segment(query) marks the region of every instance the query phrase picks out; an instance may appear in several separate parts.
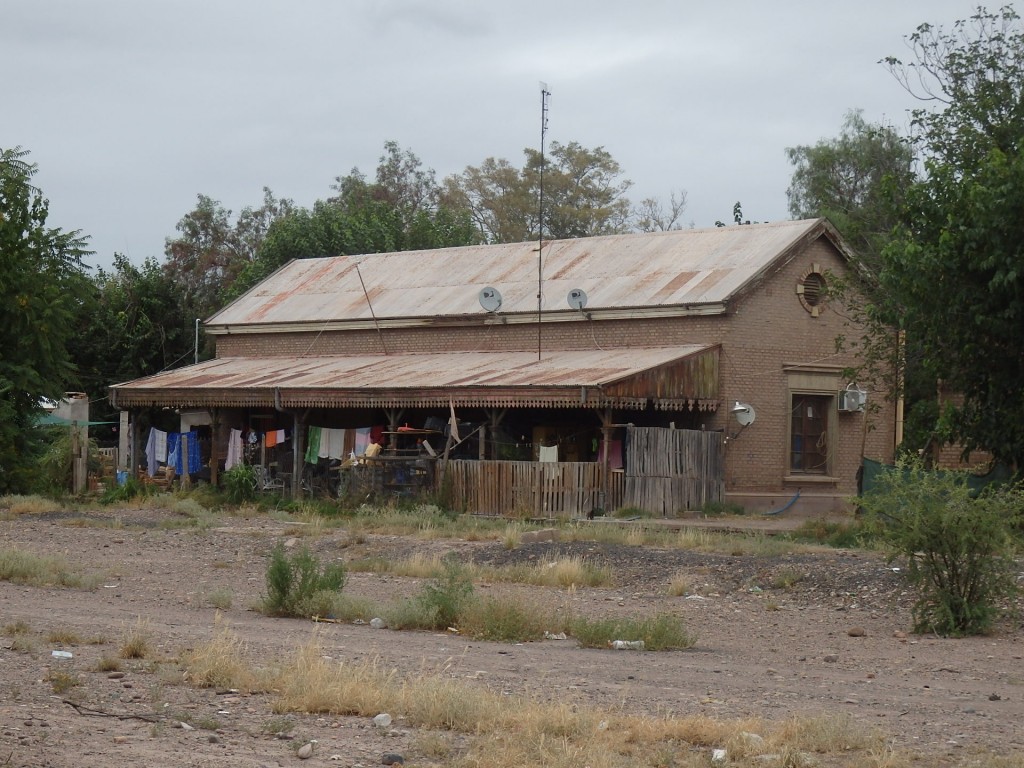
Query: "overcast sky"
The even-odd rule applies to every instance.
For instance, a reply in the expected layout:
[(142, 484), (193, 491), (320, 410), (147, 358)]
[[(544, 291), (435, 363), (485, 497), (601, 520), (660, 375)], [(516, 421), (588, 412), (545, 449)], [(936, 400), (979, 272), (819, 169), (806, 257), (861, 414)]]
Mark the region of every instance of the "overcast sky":
[(356, 166), (371, 176), (387, 139), (411, 150), (442, 177), (494, 156), (522, 165), (524, 147), (540, 147), (540, 80), (551, 90), (548, 140), (606, 148), (634, 183), (631, 200), (687, 191), (686, 223), (701, 227), (732, 220), (733, 203), (741, 200), (746, 218), (762, 221), (788, 219), (786, 191), (791, 174), (785, 148), (837, 136), (846, 110), (860, 107), (868, 120), (904, 127), (914, 102), (878, 61), (884, 56), (906, 54), (905, 39), (923, 21), (947, 27), (972, 13), (978, 3), (961, 0), (630, 0), (490, 0), (0, 0), (0, 147), (23, 146), (40, 168), (36, 181), (50, 201), (50, 224), (88, 234), (96, 254), (89, 263), (109, 266), (114, 252), (163, 260), (164, 242), (201, 192), (234, 211), (261, 204), (262, 186), (305, 207), (331, 194), (330, 183)]

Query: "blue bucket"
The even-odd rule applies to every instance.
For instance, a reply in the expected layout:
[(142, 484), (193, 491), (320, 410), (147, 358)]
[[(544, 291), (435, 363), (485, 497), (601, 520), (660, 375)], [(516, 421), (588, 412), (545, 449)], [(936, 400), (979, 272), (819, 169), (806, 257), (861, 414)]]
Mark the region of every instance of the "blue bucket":
[(127, 482), (129, 474), (128, 471), (116, 471), (116, 481), (118, 486), (124, 486)]

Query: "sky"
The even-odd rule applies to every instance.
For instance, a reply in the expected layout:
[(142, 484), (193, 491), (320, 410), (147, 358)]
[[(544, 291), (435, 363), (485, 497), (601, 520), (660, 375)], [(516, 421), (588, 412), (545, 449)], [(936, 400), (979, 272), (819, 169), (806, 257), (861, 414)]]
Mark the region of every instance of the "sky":
[(630, 200), (687, 193), (683, 224), (701, 227), (732, 221), (733, 204), (741, 201), (745, 219), (770, 222), (789, 218), (786, 193), (792, 173), (785, 149), (836, 137), (848, 109), (861, 109), (867, 120), (905, 128), (909, 110), (921, 106), (878, 61), (889, 54), (909, 59), (906, 37), (924, 22), (947, 27), (973, 13), (978, 2), (963, 0), (631, 0), (291, 0), (0, 0), (0, 148), (23, 147), (39, 167), (35, 181), (50, 202), (50, 225), (86, 234), (95, 253), (86, 263), (108, 268), (116, 251), (139, 263), (149, 256), (163, 261), (165, 241), (203, 193), (233, 212), (261, 204), (263, 187), (306, 208), (331, 195), (332, 181), (356, 167), (371, 177), (386, 141), (395, 140), (443, 178), (495, 156), (522, 167), (524, 148), (540, 149), (542, 81), (551, 93), (546, 140), (607, 149), (633, 183)]

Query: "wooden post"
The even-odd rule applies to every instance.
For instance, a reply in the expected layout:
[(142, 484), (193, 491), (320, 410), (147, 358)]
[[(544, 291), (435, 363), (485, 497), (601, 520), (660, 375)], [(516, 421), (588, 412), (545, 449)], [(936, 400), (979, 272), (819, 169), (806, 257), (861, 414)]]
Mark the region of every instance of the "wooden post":
[(182, 490), (188, 490), (191, 486), (191, 479), (189, 471), (189, 445), (188, 436), (190, 433), (184, 432), (180, 432), (180, 445), (182, 468), (182, 472), (180, 486)]
[(292, 486), (291, 490), (293, 500), (297, 501), (301, 499), (301, 480), (304, 467), (304, 420), (300, 418), (300, 414), (296, 412), (293, 417), (293, 439)]
[(141, 431), (139, 427), (138, 410), (130, 410), (129, 415), (130, 433), (131, 433), (129, 446), (130, 458), (130, 465), (128, 469), (130, 473), (130, 477), (137, 479), (139, 447)]
[(481, 462), (486, 459), (486, 447), (487, 429), (486, 425), (481, 425), (479, 429), (479, 443), (478, 458)]
[(211, 420), (210, 481), (215, 488), (218, 484), (219, 476), (219, 458), (217, 449), (220, 411), (217, 407), (210, 410)]
[(613, 419), (612, 411), (609, 407), (601, 416), (602, 424), (603, 455), (602, 510), (606, 513), (609, 511), (610, 501), (611, 479), (610, 458), (610, 449)]
[(81, 443), (81, 439), (77, 419), (71, 423), (71, 450), (72, 472), (72, 489), (73, 493), (78, 494), (84, 490), (85, 484), (85, 479), (82, 473), (82, 463), (80, 460), (82, 448)]

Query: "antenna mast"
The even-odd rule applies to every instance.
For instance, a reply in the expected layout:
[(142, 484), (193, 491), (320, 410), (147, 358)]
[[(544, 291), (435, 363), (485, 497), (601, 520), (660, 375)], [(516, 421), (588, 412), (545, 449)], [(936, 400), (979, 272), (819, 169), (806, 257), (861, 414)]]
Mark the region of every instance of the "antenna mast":
[(545, 157), (545, 141), (548, 124), (548, 103), (550, 92), (546, 83), (540, 81), (541, 95), (541, 152), (539, 196), (538, 258), (538, 349), (538, 362), (542, 358), (542, 333), (541, 329), (542, 321), (543, 245), (544, 221), (544, 179)]

